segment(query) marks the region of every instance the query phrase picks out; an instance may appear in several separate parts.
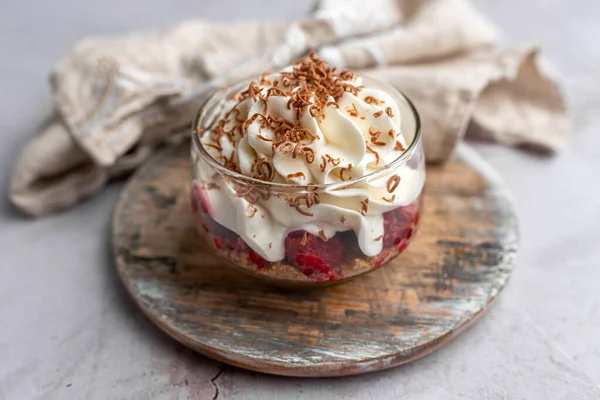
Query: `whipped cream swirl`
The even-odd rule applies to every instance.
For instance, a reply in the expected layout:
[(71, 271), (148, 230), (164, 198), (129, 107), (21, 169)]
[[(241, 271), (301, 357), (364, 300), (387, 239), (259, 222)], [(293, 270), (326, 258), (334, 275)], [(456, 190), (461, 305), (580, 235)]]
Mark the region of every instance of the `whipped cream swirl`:
[[(316, 58), (310, 58), (275, 74), (265, 75), (250, 84), (249, 88), (223, 104), (221, 117), (213, 128), (201, 133), (200, 141), (211, 156), (229, 169), (249, 177), (275, 183), (309, 186), (307, 193), (294, 193), (292, 189), (274, 189), (269, 195), (249, 196), (248, 190), (231, 181), (227, 182), (213, 173), (207, 163), (195, 162), (210, 204), (213, 219), (242, 237), (251, 248), (268, 261), (277, 261), (285, 258), (285, 237), (292, 231), (303, 230), (326, 239), (342, 231), (355, 230), (362, 253), (373, 257), (382, 251), (383, 213), (412, 202), (420, 193), (425, 179), (422, 169), (401, 165), (393, 171), (345, 185), (344, 182), (363, 177), (384, 167), (400, 156), (407, 146), (401, 131), (401, 115), (395, 100), (385, 91), (362, 86), (362, 79), (349, 71), (338, 73)], [(312, 191), (310, 185), (337, 184)]]

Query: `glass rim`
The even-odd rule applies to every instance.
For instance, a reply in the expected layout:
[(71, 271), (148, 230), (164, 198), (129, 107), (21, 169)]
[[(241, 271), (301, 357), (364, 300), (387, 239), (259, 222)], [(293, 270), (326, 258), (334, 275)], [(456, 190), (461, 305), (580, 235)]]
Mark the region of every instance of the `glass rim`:
[[(252, 184), (259, 185), (264, 187), (298, 191), (308, 191), (313, 192), (317, 190), (334, 189), (345, 187), (373, 178), (380, 176), (406, 162), (408, 158), (412, 155), (421, 139), (421, 122), (419, 113), (410, 98), (397, 88), (391, 85), (363, 75), (363, 79), (365, 79), (383, 87), (393, 95), (401, 98), (406, 101), (410, 109), (415, 122), (415, 131), (412, 140), (404, 152), (391, 162), (376, 170), (365, 175), (341, 182), (314, 184), (281, 183), (262, 180), (245, 175), (228, 169), (211, 155), (202, 144), (200, 140), (200, 136), (196, 131), (204, 117), (208, 109), (207, 105), (218, 95), (222, 93), (226, 93), (230, 90), (238, 86), (243, 87), (243, 84), (248, 84), (255, 78), (238, 81), (224, 88), (220, 88), (211, 93), (202, 104), (192, 123), (191, 136), (192, 134), (192, 145), (198, 149), (203, 160), (212, 168), (221, 174), (235, 181), (238, 181), (244, 184)], [(216, 120), (208, 127), (202, 129), (210, 129)]]

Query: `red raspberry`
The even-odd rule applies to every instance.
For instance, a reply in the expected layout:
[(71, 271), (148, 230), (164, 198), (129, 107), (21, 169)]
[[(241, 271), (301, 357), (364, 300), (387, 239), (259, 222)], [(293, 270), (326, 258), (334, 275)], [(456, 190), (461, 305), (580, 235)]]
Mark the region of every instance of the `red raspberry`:
[(344, 252), (348, 258), (360, 257), (364, 256), (359, 246), (357, 236), (353, 230), (347, 230), (349, 231), (340, 232), (335, 235), (342, 238)]
[(402, 239), (412, 237), (412, 231), (411, 224), (415, 218), (416, 212), (416, 206), (413, 204), (398, 208), (394, 210), (384, 213), (384, 230), (383, 247), (386, 248), (394, 245), (398, 245)]
[(248, 247), (244, 240), (239, 236), (234, 234), (235, 236), (228, 239), (228, 246), (233, 250), (240, 251), (244, 250)]
[(202, 187), (198, 185), (194, 185), (192, 191), (192, 207), (195, 212), (199, 210), (212, 216), (212, 208), (208, 199), (208, 196), (206, 192)]
[(203, 227), (206, 231), (219, 238), (221, 247), (216, 246), (221, 249), (225, 247), (225, 245), (231, 249), (241, 251), (239, 250), (244, 250), (248, 247), (241, 237), (234, 232), (228, 229), (217, 222), (213, 218), (207, 214), (202, 214), (202, 219), (204, 223)]
[(289, 263), (298, 267), (307, 276), (317, 276), (315, 279), (319, 280), (319, 276), (323, 274), (329, 280), (336, 279), (336, 275), (333, 272), (340, 264), (344, 259), (344, 245), (341, 237), (337, 234), (326, 241), (319, 237), (309, 234), (304, 231), (296, 231), (288, 235), (285, 241), (286, 257)]
[(226, 228), (214, 220), (211, 216), (207, 214), (203, 214), (202, 217), (204, 227), (207, 231), (216, 236), (220, 236), (224, 237), (232, 235), (235, 235), (235, 233)]
[(408, 243), (406, 239), (402, 239), (401, 241), (400, 239), (400, 245), (398, 247), (398, 251), (401, 252), (405, 250), (407, 246)]
[(329, 281), (333, 281), (335, 280), (342, 279), (344, 275), (343, 270), (340, 270), (339, 273), (333, 272), (335, 271), (330, 271), (327, 273), (327, 277)]
[(376, 259), (373, 265), (374, 268), (380, 267), (387, 258), (389, 255), (389, 250), (385, 250), (380, 253), (380, 254)]
[(252, 262), (257, 265), (258, 270), (262, 269), (266, 265), (267, 261), (251, 249), (248, 254), (248, 260)]

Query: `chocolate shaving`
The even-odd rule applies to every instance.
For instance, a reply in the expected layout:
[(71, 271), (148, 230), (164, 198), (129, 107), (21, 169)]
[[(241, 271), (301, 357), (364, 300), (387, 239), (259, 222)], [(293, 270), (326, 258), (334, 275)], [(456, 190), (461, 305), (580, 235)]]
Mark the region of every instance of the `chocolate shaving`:
[(395, 191), (399, 184), (401, 180), (400, 176), (396, 175), (392, 175), (388, 180), (386, 184), (386, 186), (388, 193), (392, 193)]
[(260, 100), (263, 102), (264, 106), (264, 110), (263, 108), (262, 113), (267, 114), (268, 112), (268, 98), (264, 97), (265, 98), (261, 97)]
[(293, 150), (292, 154), (292, 158), (295, 159), (296, 159), (298, 154), (300, 151), (305, 146), (301, 143), (296, 143)]
[(207, 147), (211, 147), (216, 149), (217, 151), (221, 152), (223, 150), (221, 146), (217, 144), (212, 143), (208, 142), (210, 143), (204, 143), (203, 146)]
[[(295, 147), (296, 146), (292, 144), (294, 147), (290, 147), (287, 143), (299, 143), (304, 140), (308, 140), (310, 142), (314, 141), (315, 139), (319, 139), (318, 136), (313, 133), (309, 130), (305, 128), (294, 128), (288, 129), (284, 131), (280, 128), (284, 125), (283, 124), (279, 126), (281, 127), (275, 129), (274, 132), (276, 139), (274, 142), (274, 147), (275, 151), (279, 146), (282, 146), (281, 151), (285, 154), (294, 151)], [(304, 144), (297, 150), (300, 151)], [(284, 123), (287, 125), (287, 122)]]
[(235, 152), (232, 152), (229, 158), (222, 156), (223, 160), (223, 164), (226, 168), (237, 172), (238, 170), (238, 166), (234, 163)]
[(249, 205), (252, 209), (252, 214), (247, 217), (250, 218), (254, 217), (254, 216), (258, 210), (254, 205), (251, 204)]
[(238, 185), (236, 184), (233, 189), (234, 189), (235, 192), (237, 197), (244, 197), (248, 195), (248, 194), (252, 192), (252, 187), (244, 185)]
[(334, 158), (330, 155), (329, 154), (325, 154), (325, 156), (328, 162), (332, 164), (333, 166), (337, 166), (340, 164), (341, 160), (340, 158)]
[(302, 152), (305, 156), (305, 159), (308, 164), (312, 164), (315, 160), (315, 154), (313, 149), (308, 147), (304, 147), (302, 148)]
[(392, 197), (390, 198), (382, 197), (382, 201), (383, 200), (387, 202), (393, 203), (396, 197), (396, 195), (392, 195)]
[(305, 180), (306, 180), (306, 177), (304, 173), (302, 172), (296, 172), (298, 173), (289, 174), (287, 175), (287, 179), (297, 178), (300, 177)]
[(385, 235), (382, 235), (378, 236), (378, 237), (373, 240), (375, 241), (380, 241), (383, 237)]
[[(312, 206), (312, 205), (320, 203), (320, 199), (319, 194), (315, 193), (305, 193), (304, 198), (307, 208), (313, 207)], [(299, 196), (296, 200), (299, 202)]]
[(293, 153), (293, 152), (295, 148), (296, 147), (294, 143), (290, 142), (286, 142), (279, 147), (279, 149), (282, 154), (286, 154)]
[(306, 231), (304, 231), (303, 236), (300, 243), (303, 247), (304, 246), (307, 244), (308, 238), (308, 232)]
[(346, 108), (346, 110), (349, 115), (353, 117), (358, 117), (358, 111), (354, 103), (352, 103), (352, 108)]
[(281, 82), (282, 86), (287, 87), (288, 87), (292, 86), (293, 82), (289, 79), (290, 78), (284, 77)]
[(378, 153), (368, 146), (366, 146), (367, 151), (375, 155), (376, 157), (376, 164), (379, 164), (380, 158), (379, 153)]
[(265, 73), (264, 72), (260, 78), (259, 82), (264, 85), (273, 85), (273, 84), (269, 79), (268, 81), (267, 77), (269, 74), (270, 73), (266, 72)]
[(240, 101), (242, 101), (250, 97), (255, 101), (257, 101), (258, 97), (258, 93), (260, 93), (260, 89), (258, 86), (256, 81), (252, 81), (249, 85), (248, 89), (240, 93), (237, 97)]
[(390, 129), (388, 132), (388, 137), (389, 135), (390, 139), (394, 139), (395, 137), (395, 131), (394, 129)]
[(239, 114), (240, 112), (238, 108), (235, 107), (231, 110), (234, 111), (235, 111), (235, 120), (238, 122), (243, 122), (241, 123), (245, 122), (245, 119), (239, 119)]
[(262, 118), (263, 122), (263, 126), (268, 126), (269, 124), (269, 118), (267, 115), (260, 113), (255, 113), (252, 117), (248, 119), (243, 123), (242, 128), (245, 130), (255, 121), (259, 118)]
[(343, 225), (347, 220), (347, 218), (343, 216), (341, 216), (340, 220)]
[(318, 233), (319, 237), (324, 241), (328, 241), (328, 239), (323, 230), (320, 230)]
[[(254, 190), (252, 190), (243, 198), (251, 204), (255, 204), (258, 200), (259, 196), (258, 192)], [(264, 218), (264, 215), (260, 217)]]
[(235, 184), (233, 188), (236, 193), (236, 197), (244, 198), (247, 202), (251, 204), (255, 204), (258, 200), (259, 196), (258, 194), (252, 187), (248, 186)]
[(361, 205), (360, 214), (364, 216), (368, 213), (368, 207), (369, 199), (364, 199), (366, 200), (361, 200)]
[(206, 130), (203, 128), (198, 126), (198, 127), (195, 128), (195, 133), (197, 134), (201, 134)]
[(284, 98), (288, 94), (279, 88), (275, 87), (272, 87), (267, 90), (266, 97), (268, 98), (272, 96), (283, 96)]
[(387, 107), (385, 110), (385, 113), (391, 118), (395, 117), (394, 116), (393, 112), (391, 107)]
[(320, 168), (321, 172), (325, 172), (327, 164), (327, 160), (325, 156), (326, 155), (321, 155), (322, 163), (320, 164)]
[(275, 173), (273, 166), (269, 160), (265, 158), (263, 158), (258, 161), (256, 166), (256, 170), (259, 174), (257, 178), (262, 180), (271, 181), (273, 180)]
[(372, 143), (378, 146), (384, 146), (387, 144), (384, 142), (379, 141), (379, 137), (381, 134), (381, 132), (375, 131), (372, 130), (374, 129), (370, 127), (369, 130), (369, 134), (371, 137), (370, 139), (371, 143)]
[(376, 137), (372, 137), (371, 139), (371, 143), (375, 144), (373, 145), (382, 146), (386, 146), (386, 143), (384, 142), (378, 141)]
[(400, 151), (404, 151), (406, 150), (400, 141), (396, 141), (395, 145), (394, 150)]
[(384, 112), (382, 111), (377, 111), (379, 112), (375, 112), (373, 115), (374, 118), (377, 118), (381, 116), (381, 114), (382, 116)]
[(258, 200), (258, 196), (257, 193), (251, 190), (251, 191), (247, 193), (243, 198), (251, 204), (255, 204)]
[(311, 217), (314, 216), (314, 213), (300, 209), (300, 200), (302, 196), (299, 196), (294, 199), (288, 199), (287, 201), (289, 206), (296, 209), (296, 211), (303, 215)]
[(372, 96), (366, 96), (364, 100), (367, 104), (374, 104), (378, 105), (384, 103), (384, 101), (378, 99)]
[(213, 182), (208, 182), (205, 186), (205, 187), (207, 190), (214, 189), (220, 189), (220, 187), (217, 183)]
[[(323, 112), (319, 106), (317, 105), (313, 105), (309, 107), (309, 111), (310, 115), (314, 118), (319, 118), (321, 117)], [(297, 118), (301, 117), (299, 116), (301, 115), (297, 115)], [(301, 109), (296, 109), (297, 111)]]
[(349, 164), (347, 168), (341, 168), (340, 171), (340, 179), (343, 181), (347, 179), (344, 179), (344, 173), (346, 172), (350, 172), (350, 171), (352, 168), (352, 164)]
[[(349, 70), (342, 70), (339, 75), (343, 80), (348, 81), (352, 81), (355, 79), (356, 75), (355, 73)], [(335, 72), (335, 67), (334, 70)]]
[(265, 137), (263, 135), (259, 134), (256, 135), (258, 139), (268, 142), (273, 142), (273, 140)]

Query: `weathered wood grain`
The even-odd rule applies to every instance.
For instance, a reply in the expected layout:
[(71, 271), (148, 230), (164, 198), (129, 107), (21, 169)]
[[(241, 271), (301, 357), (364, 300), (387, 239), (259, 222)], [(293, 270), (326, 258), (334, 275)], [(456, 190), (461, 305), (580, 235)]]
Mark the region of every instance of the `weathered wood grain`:
[(467, 147), (461, 147), (455, 159), (445, 167), (429, 167), (420, 232), (406, 252), (381, 269), (347, 283), (311, 290), (296, 290), (277, 288), (239, 272), (213, 256), (202, 246), (194, 228), (189, 202), (189, 149), (185, 147), (166, 151), (155, 158), (133, 177), (123, 193), (114, 215), (113, 248), (119, 273), (129, 293), (147, 316), (173, 338), (206, 355), (237, 366), (267, 373), (295, 376), (336, 376), (356, 374), (388, 368), (422, 357), (449, 341), (478, 318), (506, 283), (514, 266), (518, 234), (515, 213), (507, 190), (491, 168)]

